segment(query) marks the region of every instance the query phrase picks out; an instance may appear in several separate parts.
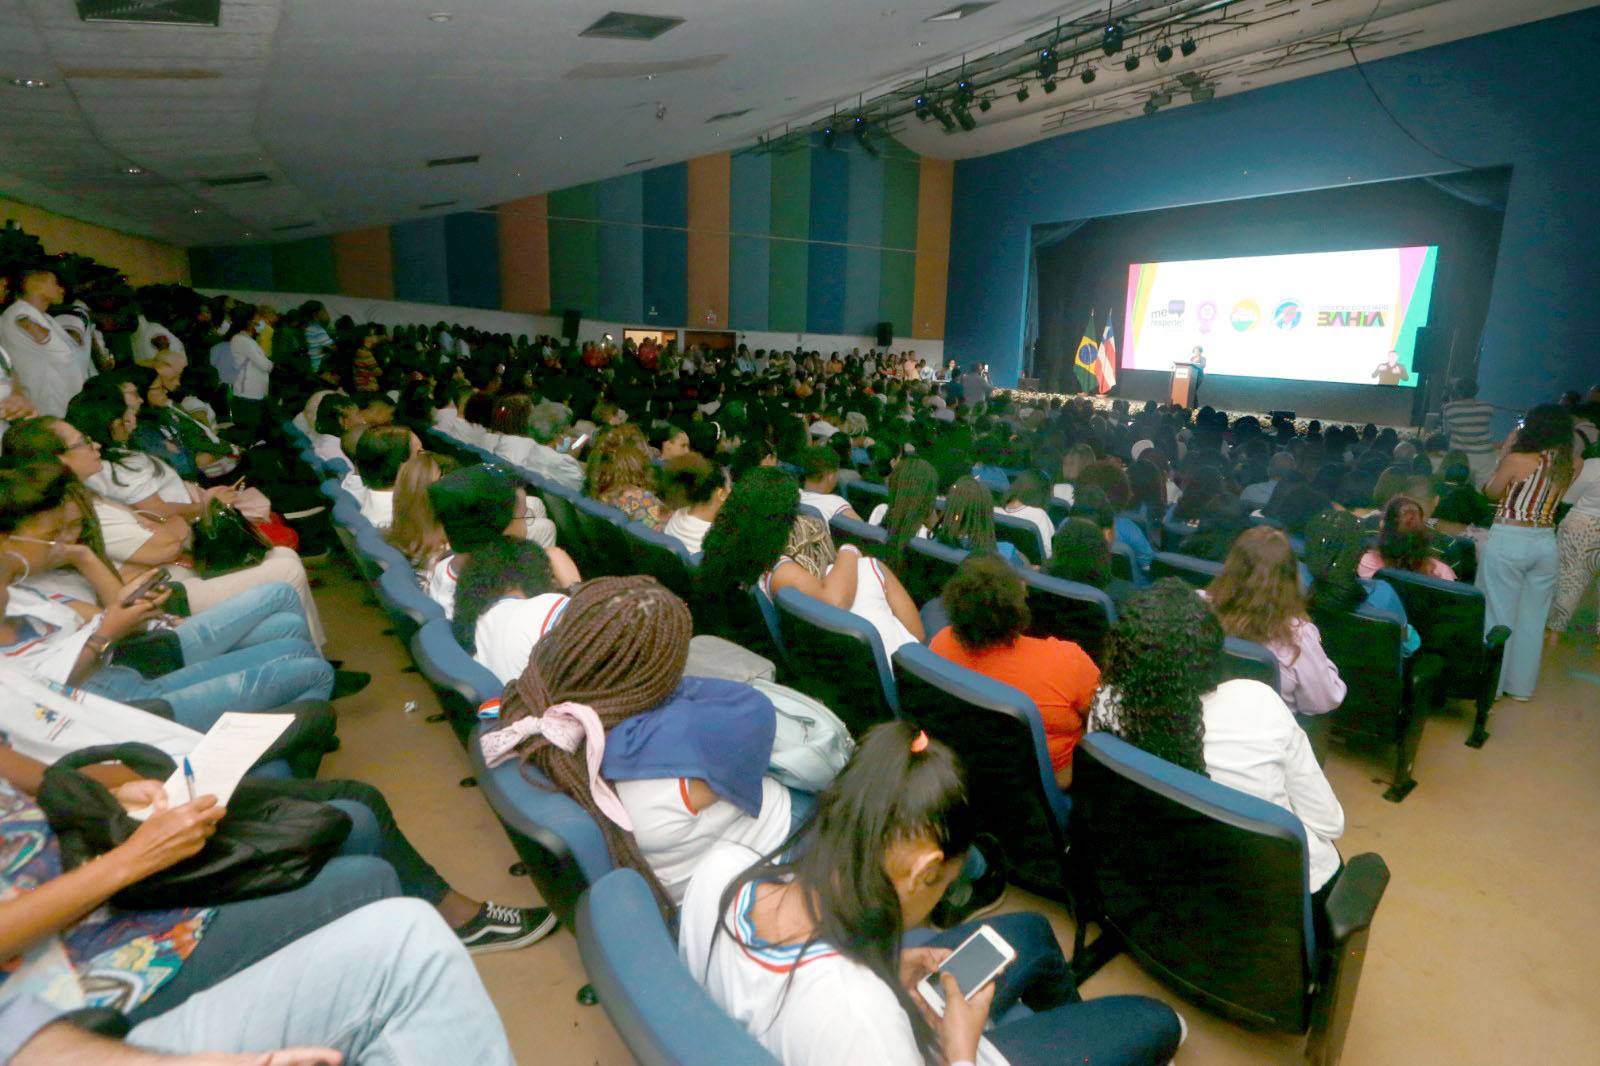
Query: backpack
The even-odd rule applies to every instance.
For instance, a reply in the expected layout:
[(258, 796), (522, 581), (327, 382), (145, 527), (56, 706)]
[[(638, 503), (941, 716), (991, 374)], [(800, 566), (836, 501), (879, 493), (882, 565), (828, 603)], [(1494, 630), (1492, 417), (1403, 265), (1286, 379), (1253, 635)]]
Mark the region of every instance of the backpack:
[(825, 705), (787, 686), (759, 679), (749, 683), (770, 700), (775, 710), (776, 730), (768, 775), (790, 787), (814, 793), (823, 791), (848, 761), (855, 749), (855, 743), (843, 722)]

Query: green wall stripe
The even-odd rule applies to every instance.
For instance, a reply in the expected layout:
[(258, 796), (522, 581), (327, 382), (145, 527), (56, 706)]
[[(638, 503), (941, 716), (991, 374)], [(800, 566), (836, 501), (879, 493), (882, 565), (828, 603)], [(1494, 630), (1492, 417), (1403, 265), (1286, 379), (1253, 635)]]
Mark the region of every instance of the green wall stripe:
[(771, 241), (769, 284), (769, 329), (781, 332), (802, 332), (806, 329), (807, 311), (808, 239), (810, 224), (811, 181), (811, 154), (808, 149), (776, 153), (772, 158), (771, 233), (776, 239)]
[(315, 237), (272, 245), (273, 280), (275, 291), (301, 293), (328, 294), (337, 293), (337, 281), (331, 237)]
[(557, 314), (567, 310), (577, 310), (588, 316), (594, 316), (600, 303), (599, 246), (597, 227), (591, 220), (596, 217), (596, 191), (593, 184), (587, 184), (550, 193), (547, 199), (549, 216), (550, 310)]

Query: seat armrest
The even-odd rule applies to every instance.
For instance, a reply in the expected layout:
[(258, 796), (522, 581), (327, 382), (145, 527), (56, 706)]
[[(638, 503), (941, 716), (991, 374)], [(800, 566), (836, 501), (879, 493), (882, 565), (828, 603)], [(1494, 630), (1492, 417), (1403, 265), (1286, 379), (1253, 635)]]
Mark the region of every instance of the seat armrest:
[(1364, 853), (1351, 859), (1346, 863), (1325, 904), (1325, 914), (1334, 945), (1343, 943), (1356, 933), (1369, 927), (1390, 880), (1390, 873), (1383, 859), (1375, 853)]
[(1488, 631), (1484, 638), (1484, 646), (1487, 651), (1493, 652), (1503, 647), (1511, 634), (1510, 627), (1503, 625), (1497, 625)]

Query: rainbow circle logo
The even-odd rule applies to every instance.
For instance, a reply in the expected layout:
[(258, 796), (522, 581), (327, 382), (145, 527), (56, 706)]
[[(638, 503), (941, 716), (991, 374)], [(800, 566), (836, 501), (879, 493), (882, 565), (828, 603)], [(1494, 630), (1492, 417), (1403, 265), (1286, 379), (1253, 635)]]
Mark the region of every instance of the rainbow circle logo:
[(1242, 333), (1251, 329), (1259, 322), (1261, 315), (1260, 307), (1255, 301), (1246, 299), (1237, 302), (1233, 307), (1230, 314), (1230, 323), (1235, 330)]
[(1296, 328), (1302, 321), (1302, 311), (1299, 302), (1293, 299), (1285, 299), (1274, 310), (1274, 322), (1278, 329), (1287, 331)]

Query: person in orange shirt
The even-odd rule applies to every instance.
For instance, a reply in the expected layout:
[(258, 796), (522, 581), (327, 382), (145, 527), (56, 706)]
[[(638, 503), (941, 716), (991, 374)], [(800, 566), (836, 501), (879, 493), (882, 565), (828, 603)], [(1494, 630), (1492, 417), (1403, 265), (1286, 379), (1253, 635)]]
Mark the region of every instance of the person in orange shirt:
[(1100, 670), (1077, 644), (1054, 637), (1037, 638), (1023, 635), (1031, 621), (1023, 582), (1011, 567), (997, 557), (973, 555), (967, 558), (943, 589), (943, 602), (950, 624), (934, 636), (929, 649), (952, 662), (1023, 691), (1032, 699), (1041, 716), (1056, 781), (1064, 790), (1071, 787), (1073, 750), (1084, 733), (1086, 717), (1100, 680)]

